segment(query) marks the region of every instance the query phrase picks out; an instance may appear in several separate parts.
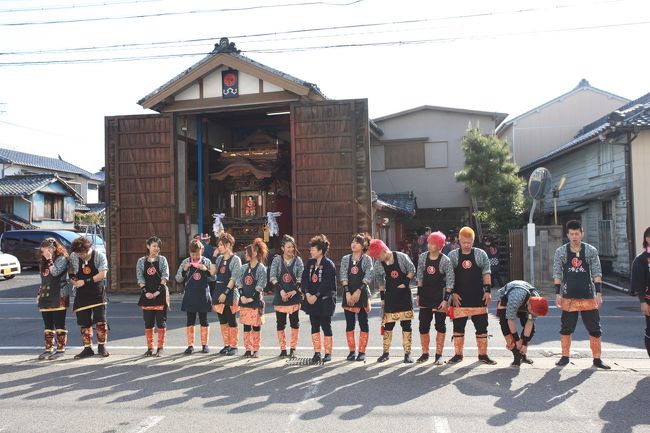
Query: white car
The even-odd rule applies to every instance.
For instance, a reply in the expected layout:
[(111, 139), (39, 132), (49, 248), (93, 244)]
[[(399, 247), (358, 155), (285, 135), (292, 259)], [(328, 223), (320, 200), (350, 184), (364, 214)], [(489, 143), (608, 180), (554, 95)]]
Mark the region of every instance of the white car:
[(0, 252), (0, 275), (6, 280), (13, 278), (16, 275), (21, 273), (21, 266), (17, 258), (13, 255)]

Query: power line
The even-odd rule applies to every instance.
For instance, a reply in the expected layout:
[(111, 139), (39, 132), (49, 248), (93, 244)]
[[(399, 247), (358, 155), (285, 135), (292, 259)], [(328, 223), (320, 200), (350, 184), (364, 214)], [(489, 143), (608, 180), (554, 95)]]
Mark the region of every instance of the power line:
[[(442, 17), (379, 22), (360, 24), (297, 29), (277, 32), (267, 32), (226, 36), (232, 40), (238, 40), (257, 37), (265, 37), (326, 31), (337, 30), (357, 29), (382, 26), (415, 24), (486, 17), (508, 14), (514, 14), (536, 12), (552, 9), (558, 9), (572, 7), (567, 5), (557, 5), (537, 8), (519, 9), (497, 12), (485, 12), (470, 14), (446, 16)], [(0, 52), (0, 55), (18, 55), (47, 54), (73, 52), (114, 50), (141, 47), (147, 48), (177, 44), (208, 42), (219, 40), (221, 36), (216, 37), (177, 40), (156, 41), (141, 43), (134, 43), (116, 44), (40, 50), (29, 50), (6, 52)], [(593, 5), (622, 2), (627, 0), (608, 0), (590, 4)], [(257, 40), (253, 42), (265, 42)]]
[[(450, 42), (461, 40), (487, 39), (508, 36), (530, 35), (571, 31), (577, 31), (643, 25), (649, 25), (650, 21), (635, 22), (564, 28), (512, 33), (505, 33), (489, 35), (465, 36), (411, 40), (378, 42), (335, 44), (318, 46), (296, 47), (269, 49), (255, 49), (245, 50), (246, 53), (274, 53), (299, 52), (313, 50), (344, 48), (373, 47), (409, 45)], [(211, 54), (206, 52), (196, 52), (194, 53), (182, 53), (129, 57), (114, 57), (83, 59), (71, 59), (16, 62), (0, 62), (0, 67), (13, 66), (28, 66), (65, 64), (140, 61), (206, 55)]]
[(89, 4), (79, 4), (65, 5), (42, 7), (37, 7), (17, 9), (12, 9), (0, 10), (0, 13), (32, 12), (49, 11), (55, 10), (76, 9), (111, 6), (118, 5), (137, 4), (142, 3), (159, 2), (164, 0), (129, 0), (127, 1), (108, 2)]
[(122, 16), (104, 17), (76, 18), (61, 20), (37, 21), (33, 21), (10, 23), (0, 23), (0, 26), (18, 26), (41, 25), (91, 22), (115, 20), (124, 20), (157, 17), (162, 17), (184, 15), (208, 13), (246, 11), (253, 10), (279, 8), (299, 6), (348, 6), (360, 3), (366, 0), (353, 0), (346, 3), (335, 3), (323, 1), (318, 1), (298, 3), (289, 3), (273, 5), (262, 5), (234, 8), (210, 9), (200, 9), (187, 11), (171, 12), (163, 12)]

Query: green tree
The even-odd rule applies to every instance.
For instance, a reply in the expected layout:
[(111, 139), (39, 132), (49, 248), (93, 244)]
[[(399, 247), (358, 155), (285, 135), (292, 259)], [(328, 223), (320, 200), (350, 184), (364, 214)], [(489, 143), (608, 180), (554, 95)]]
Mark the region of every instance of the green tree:
[(458, 182), (463, 182), (477, 201), (482, 202), (482, 209), (476, 213), (476, 217), (486, 224), (488, 229), (493, 232), (506, 233), (508, 229), (521, 227), (525, 210), (525, 203), (524, 194), (525, 182), (517, 175), (518, 167), (513, 161), (507, 142), (499, 140), (495, 135), (483, 135), (477, 128), (470, 128), (461, 144), (465, 158), (464, 169), (456, 173), (455, 177)]

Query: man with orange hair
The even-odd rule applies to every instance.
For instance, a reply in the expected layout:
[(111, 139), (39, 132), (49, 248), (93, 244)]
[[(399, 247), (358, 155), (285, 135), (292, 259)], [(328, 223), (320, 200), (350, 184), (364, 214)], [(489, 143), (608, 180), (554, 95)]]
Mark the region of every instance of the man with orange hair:
[[(525, 281), (515, 280), (508, 283), (499, 290), (499, 300), (497, 306), (497, 314), (502, 332), (506, 341), (506, 348), (513, 353), (514, 359), (511, 366), (520, 366), (522, 361), (528, 364), (534, 363), (526, 357), (527, 347), (535, 332), (534, 321), (536, 317), (545, 316), (548, 312), (548, 303), (545, 297), (541, 297), (537, 289)], [(521, 339), (517, 330), (516, 319), (518, 318), (522, 326)]]
[(449, 255), (455, 274), (455, 283), (451, 292), (452, 296), (453, 342), (454, 340), (455, 355), (446, 363), (455, 364), (463, 360), (464, 338), (467, 321), (470, 316), (475, 328), (479, 362), (492, 365), (497, 363), (487, 356), (488, 320), (488, 307), (491, 302), (491, 269), (488, 255), (484, 250), (473, 247), (475, 236), (474, 230), (469, 227), (463, 227), (459, 232), (460, 249), (451, 251)]
[(377, 362), (386, 362), (389, 358), (389, 354), (395, 322), (399, 321), (402, 331), (404, 354), (404, 363), (413, 363), (410, 354), (411, 350), (412, 334), (411, 322), (413, 318), (413, 311), (412, 296), (409, 285), (415, 273), (415, 267), (408, 255), (400, 252), (393, 252), (380, 239), (373, 239), (370, 243), (367, 254), (378, 262), (373, 267), (377, 279), (384, 312), (382, 322), (384, 326), (383, 345), (383, 354), (378, 358)]
[(422, 350), (422, 354), (417, 361), (419, 363), (428, 361), (429, 357), (430, 332), (431, 324), (435, 315), (436, 342), (435, 364), (440, 366), (446, 331), (446, 314), (448, 303), (449, 292), (454, 286), (454, 270), (448, 257), (441, 252), (446, 242), (446, 236), (441, 232), (437, 231), (429, 235), (427, 240), (428, 250), (419, 255), (416, 278), (418, 288), (417, 295), (417, 304), (419, 308), (419, 328)]

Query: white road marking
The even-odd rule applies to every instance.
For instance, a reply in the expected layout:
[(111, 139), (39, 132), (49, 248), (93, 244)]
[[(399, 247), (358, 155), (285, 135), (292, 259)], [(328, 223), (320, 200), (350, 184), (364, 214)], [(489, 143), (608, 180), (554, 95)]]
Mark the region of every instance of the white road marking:
[(164, 416), (151, 416), (146, 418), (138, 424), (135, 428), (128, 431), (128, 433), (143, 433), (153, 427), (165, 418)]
[(432, 432), (435, 433), (451, 433), (451, 432), (448, 421), (446, 417), (445, 417), (436, 416), (432, 417)]
[(299, 416), (305, 404), (315, 396), (318, 391), (319, 386), (322, 381), (319, 379), (313, 381), (307, 388), (300, 403), (296, 406), (294, 410), (289, 417), (289, 421), (285, 429), (285, 433), (289, 433), (291, 426)]
[[(622, 352), (647, 353), (646, 349), (630, 348), (608, 348), (604, 347), (602, 351), (616, 353)], [(41, 350), (44, 346), (0, 346), (0, 350)], [(119, 350), (137, 350), (146, 349), (145, 345), (131, 346), (114, 346), (109, 343), (108, 348)], [(544, 350), (559, 351), (562, 347), (546, 346), (537, 346), (528, 350), (539, 351)], [(187, 345), (179, 346), (167, 346), (166, 344), (165, 349), (176, 350), (186, 349)], [(313, 347), (309, 346), (298, 346), (296, 350), (305, 351), (313, 351)], [(277, 350), (277, 346), (261, 346), (260, 350)], [(366, 349), (376, 351), (383, 350), (382, 346), (370, 346)], [(348, 346), (333, 347), (334, 350), (348, 351)], [(589, 351), (590, 347), (576, 347), (575, 351)], [(391, 353), (394, 351), (398, 352), (403, 351), (403, 347), (391, 347)], [(499, 347), (494, 347), (490, 350), (509, 352), (505, 348)], [(66, 346), (66, 348), (71, 350), (82, 349), (82, 346)], [(477, 350), (477, 347), (471, 346), (465, 346), (464, 350)], [(444, 350), (453, 350), (453, 346), (445, 346)], [(413, 346), (414, 349), (419, 349), (419, 346)]]

